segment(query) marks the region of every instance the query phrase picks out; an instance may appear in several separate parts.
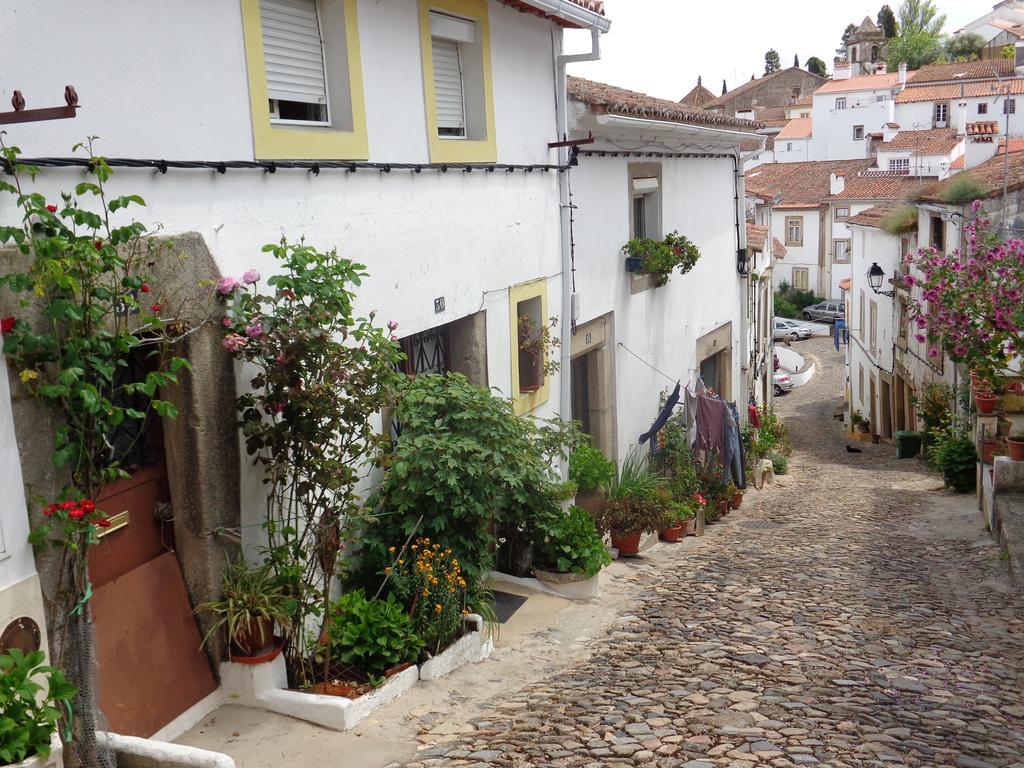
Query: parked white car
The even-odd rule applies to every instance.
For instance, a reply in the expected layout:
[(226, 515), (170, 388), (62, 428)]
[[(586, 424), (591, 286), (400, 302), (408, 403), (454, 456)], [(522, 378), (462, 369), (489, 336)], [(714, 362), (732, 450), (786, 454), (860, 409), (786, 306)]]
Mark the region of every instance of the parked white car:
[(773, 379), (774, 391), (776, 395), (781, 395), (790, 391), (794, 385), (792, 378), (788, 374), (776, 371), (773, 375)]
[(788, 340), (793, 341), (806, 339), (811, 337), (812, 333), (811, 329), (792, 320), (781, 318), (774, 318), (774, 323), (773, 340), (778, 341)]

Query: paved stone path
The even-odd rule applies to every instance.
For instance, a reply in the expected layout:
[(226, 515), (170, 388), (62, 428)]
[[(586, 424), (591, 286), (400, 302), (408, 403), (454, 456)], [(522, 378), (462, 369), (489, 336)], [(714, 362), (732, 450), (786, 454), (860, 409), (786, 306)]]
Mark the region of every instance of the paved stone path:
[(968, 507), (970, 499), (949, 499), (917, 461), (894, 462), (892, 447), (859, 444), (862, 454), (847, 453), (845, 436), (832, 414), (842, 390), (842, 359), (821, 340), (801, 344), (800, 352), (817, 356), (822, 373), (810, 384), (776, 401), (790, 426), (796, 447), (790, 474), (768, 493), (747, 493), (748, 504), (709, 530), (706, 547), (679, 554), (669, 568), (635, 562), (638, 602), (632, 614), (621, 618), (584, 663), (522, 690), (510, 679), (508, 696), (475, 725), (476, 731), (422, 751), (417, 766), (575, 766), (644, 765), (692, 768), (774, 766), (1024, 766), (1024, 598), (1008, 584), (998, 549), (985, 538), (946, 531), (948, 512)]

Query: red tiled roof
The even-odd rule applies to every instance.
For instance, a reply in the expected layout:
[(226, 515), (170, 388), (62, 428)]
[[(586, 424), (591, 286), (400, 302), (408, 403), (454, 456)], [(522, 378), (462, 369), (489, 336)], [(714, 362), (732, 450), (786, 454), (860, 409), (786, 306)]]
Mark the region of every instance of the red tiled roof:
[(706, 125), (752, 131), (762, 127), (759, 123), (735, 118), (716, 112), (685, 107), (674, 101), (654, 97), (641, 93), (576, 77), (571, 75), (568, 79), (568, 93), (570, 98), (585, 103), (598, 110), (617, 115), (688, 124)]
[(843, 278), (838, 283), (839, 287), (842, 291), (846, 291), (850, 290), (852, 282), (851, 278)]
[(773, 206), (780, 209), (814, 209), (825, 204), (830, 194), (830, 178), (832, 173), (849, 177), (872, 166), (873, 160), (847, 160), (843, 161), (814, 161), (790, 163), (764, 164), (745, 173), (746, 188), (749, 194), (768, 200), (778, 200)]
[(812, 137), (813, 122), (813, 118), (794, 118), (788, 122), (781, 132), (776, 136), (776, 140), (806, 139)]
[(955, 128), (913, 131), (901, 131), (889, 141), (883, 143), (878, 147), (879, 151), (898, 151), (911, 150), (914, 156), (942, 155), (951, 152), (961, 141)]
[(867, 209), (847, 219), (847, 223), (873, 227), (879, 227), (882, 221), (888, 216), (901, 208), (900, 204), (893, 202), (888, 202)]
[(999, 134), (999, 123), (996, 121), (979, 121), (967, 124), (967, 136), (974, 136), (994, 135)]
[(956, 83), (977, 80), (991, 80), (1000, 77), (1012, 77), (1015, 72), (1014, 62), (1009, 59), (990, 59), (953, 63), (948, 63), (928, 65), (910, 74), (907, 82), (908, 86), (945, 82)]
[(768, 237), (769, 227), (765, 225), (759, 225), (751, 223), (747, 223), (746, 227), (747, 231), (747, 245), (752, 251), (763, 252)]
[(828, 196), (828, 200), (862, 200), (866, 201), (881, 200), (897, 200), (908, 199), (926, 183), (933, 180), (892, 173), (884, 172), (851, 176), (846, 176), (844, 192)]
[(965, 163), (966, 155), (960, 155), (954, 160), (950, 163), (949, 168), (950, 171), (954, 171), (963, 170), (965, 167)]
[(776, 259), (782, 259), (786, 256), (788, 252), (786, 248), (783, 244), (776, 236), (771, 239), (773, 244), (772, 249), (773, 257)]
[(980, 186), (982, 191), (981, 198), (992, 198), (1002, 194), (1004, 182), (1004, 167), (1009, 167), (1006, 175), (1008, 191), (1015, 191), (1024, 188), (1024, 152), (1012, 150), (1012, 144), (1008, 159), (1002, 152), (974, 168), (954, 175), (944, 180), (927, 185), (915, 195), (915, 199), (928, 202), (943, 202), (944, 193), (955, 183), (959, 183), (966, 178), (974, 179)]
[(1001, 155), (1005, 151), (1008, 143), (1010, 153), (1024, 151), (1024, 138), (1018, 137), (1011, 137), (1008, 139), (1001, 139), (998, 151)]
[(828, 82), (816, 91), (815, 95), (871, 90), (887, 90), (899, 85), (899, 73), (882, 73), (884, 74), (862, 75), (840, 80), (833, 80)]
[[(554, 15), (546, 13), (545, 9), (538, 7), (529, 0), (498, 0), (502, 3), (518, 10), (540, 16), (564, 27), (579, 28), (579, 25)], [(604, 0), (566, 0), (572, 4), (578, 6), (599, 16), (605, 17)], [(607, 25), (608, 21), (603, 23)]]
[(777, 119), (773, 120), (761, 120), (765, 128), (785, 128), (785, 126), (789, 124), (790, 120), (788, 119)]
[(802, 69), (794, 67), (791, 67), (777, 72), (763, 75), (762, 77), (751, 80), (727, 92), (706, 105), (707, 109), (723, 107), (734, 98), (750, 90), (766, 83), (792, 70), (796, 70), (812, 77), (817, 77), (824, 83), (825, 79), (808, 72)]
[(684, 106), (694, 108), (703, 108), (708, 102), (713, 101), (716, 97), (710, 90), (703, 86), (699, 78), (697, 85), (685, 96), (679, 102)]
[(896, 103), (911, 103), (924, 101), (951, 100), (963, 98), (996, 97), (1004, 94), (1017, 95), (1024, 93), (1024, 78), (1014, 78), (1001, 81), (991, 80), (949, 84), (909, 86), (896, 97)]

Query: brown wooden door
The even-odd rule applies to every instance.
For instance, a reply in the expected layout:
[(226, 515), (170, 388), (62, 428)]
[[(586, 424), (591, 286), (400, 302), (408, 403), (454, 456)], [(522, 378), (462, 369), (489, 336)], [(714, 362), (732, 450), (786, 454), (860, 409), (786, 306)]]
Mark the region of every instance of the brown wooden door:
[[(147, 738), (216, 689), (217, 684), (204, 651), (174, 547), (173, 529), (168, 516), (157, 514), (158, 510), (170, 510), (165, 461), (161, 454), (129, 478), (107, 486), (96, 505), (116, 521), (90, 553), (90, 575), (94, 590), (91, 605), (96, 629), (100, 707), (113, 732)], [(119, 515), (127, 513), (127, 524), (117, 528)]]

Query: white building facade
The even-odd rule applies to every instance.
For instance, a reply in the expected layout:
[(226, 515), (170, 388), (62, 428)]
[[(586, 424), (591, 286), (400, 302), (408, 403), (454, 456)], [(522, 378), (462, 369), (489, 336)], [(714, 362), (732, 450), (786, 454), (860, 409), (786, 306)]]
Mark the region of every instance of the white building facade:
[(893, 100), (899, 92), (901, 73), (858, 76), (832, 80), (814, 93), (813, 119), (814, 133), (811, 143), (811, 160), (843, 160), (867, 158), (869, 154), (868, 141), (870, 135), (880, 133), (885, 125), (894, 121), (895, 113)]

